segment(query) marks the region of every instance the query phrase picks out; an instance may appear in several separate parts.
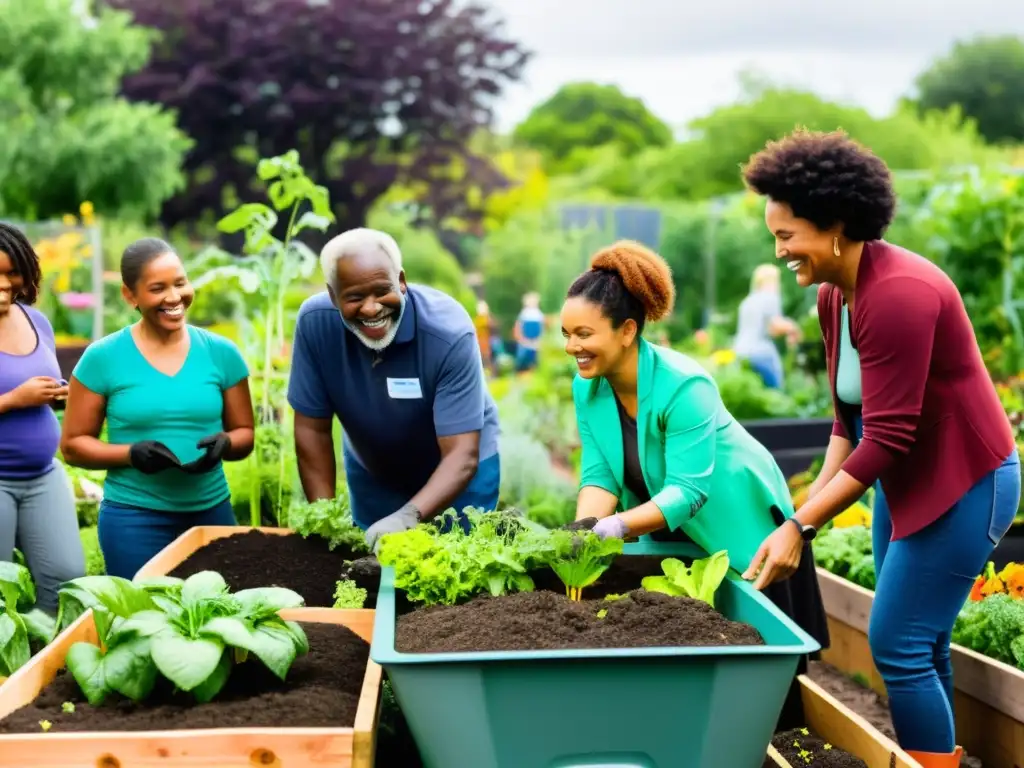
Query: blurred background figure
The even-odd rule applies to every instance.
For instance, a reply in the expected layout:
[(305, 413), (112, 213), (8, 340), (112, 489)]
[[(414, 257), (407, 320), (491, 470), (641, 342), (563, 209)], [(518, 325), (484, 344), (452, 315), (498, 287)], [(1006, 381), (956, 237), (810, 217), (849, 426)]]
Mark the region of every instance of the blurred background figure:
[(523, 307), (517, 318), (514, 331), (514, 337), (516, 344), (515, 369), (518, 374), (531, 370), (536, 367), (538, 360), (538, 352), (545, 327), (545, 319), (540, 307), (540, 295), (534, 291), (523, 295)]
[(489, 307), (486, 301), (480, 300), (477, 304), (477, 309), (474, 320), (481, 356), (485, 369), (492, 375), (498, 375), (497, 359), (501, 351), (501, 340), (496, 320), (490, 312)]
[(775, 389), (780, 388), (783, 382), (783, 367), (782, 360), (774, 339), (785, 335), (789, 344), (799, 342), (801, 330), (794, 320), (783, 316), (780, 287), (780, 269), (772, 264), (761, 264), (752, 273), (750, 293), (739, 304), (737, 328), (734, 344), (734, 350), (737, 356), (747, 360), (753, 369), (760, 376), (767, 387)]

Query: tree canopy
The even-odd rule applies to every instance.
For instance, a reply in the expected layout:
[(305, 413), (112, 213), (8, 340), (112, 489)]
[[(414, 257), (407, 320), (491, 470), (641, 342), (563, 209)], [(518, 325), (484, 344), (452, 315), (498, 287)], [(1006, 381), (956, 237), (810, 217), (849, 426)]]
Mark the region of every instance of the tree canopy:
[(981, 134), (990, 142), (1024, 141), (1024, 38), (1007, 35), (998, 37), (983, 36), (970, 41), (957, 43), (949, 54), (939, 59), (918, 77), (915, 84), (917, 92), (913, 102), (922, 112), (958, 106), (966, 116), (974, 119)]
[(197, 141), (185, 164), (189, 187), (165, 205), (162, 218), (167, 225), (198, 220), (206, 211), (220, 212), (236, 201), (225, 197), (225, 187), (246, 200), (256, 157), (277, 155), (295, 147), (314, 180), (328, 188), (340, 227), (362, 224), (372, 203), (394, 183), (426, 183), (426, 208), (437, 221), (451, 215), (472, 216), (464, 190), (451, 182), (453, 164), (467, 166), (458, 183), (490, 189), (501, 186), (504, 178), (485, 161), (464, 151), (472, 132), (491, 123), (493, 102), (508, 82), (518, 79), (528, 54), (503, 35), (502, 23), (480, 6), (447, 0), (265, 0), (107, 0), (133, 12), (138, 22), (163, 33), (149, 66), (124, 82), (124, 93), (134, 101), (156, 101), (178, 111), (182, 128)]
[(153, 104), (128, 102), (117, 96), (122, 78), (144, 67), (150, 51), (151, 33), (131, 23), (129, 15), (105, 8), (90, 16), (80, 12), (74, 0), (0, 0), (0, 214), (30, 221), (76, 212), (83, 201), (90, 201), (98, 212), (108, 216), (146, 217), (157, 213), (162, 203), (184, 184), (179, 166), (190, 142), (175, 126), (175, 115)]
[(514, 130), (514, 139), (541, 152), (556, 170), (578, 167), (571, 159), (581, 150), (614, 144), (626, 157), (650, 147), (662, 147), (671, 143), (673, 138), (670, 128), (651, 112), (641, 99), (626, 95), (618, 87), (587, 82), (566, 84), (547, 100), (536, 106)]

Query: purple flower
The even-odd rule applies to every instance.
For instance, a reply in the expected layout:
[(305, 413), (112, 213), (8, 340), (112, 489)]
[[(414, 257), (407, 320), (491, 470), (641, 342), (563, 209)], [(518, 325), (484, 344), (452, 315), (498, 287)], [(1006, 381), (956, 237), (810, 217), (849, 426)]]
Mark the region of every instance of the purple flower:
[(71, 292), (67, 292), (60, 295), (60, 300), (62, 304), (70, 309), (89, 309), (94, 307), (95, 303), (95, 298), (91, 293)]

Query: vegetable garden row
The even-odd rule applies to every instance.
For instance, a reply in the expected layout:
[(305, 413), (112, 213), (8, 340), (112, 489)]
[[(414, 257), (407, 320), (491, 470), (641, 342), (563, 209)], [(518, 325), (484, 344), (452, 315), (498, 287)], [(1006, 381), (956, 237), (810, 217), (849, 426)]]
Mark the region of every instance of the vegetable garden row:
[[(602, 541), (580, 523), (552, 530), (511, 512), (474, 513), (470, 532), (426, 525), (384, 538), (377, 560), (366, 553), (349, 518), (334, 517), (329, 535), (304, 537), (287, 529), (194, 528), (149, 562), (133, 581), (92, 575), (67, 583), (62, 590), (55, 638), (0, 685), (0, 766), (72, 767), (306, 765), (413, 768), (415, 759), (432, 768), (493, 768), (531, 765), (702, 768), (777, 766), (914, 768), (916, 762), (805, 676), (798, 683), (807, 721), (804, 728), (772, 734), (800, 656), (816, 649), (813, 641), (729, 568), (726, 553), (705, 556), (687, 544)], [(3, 564), (4, 626), (25, 624), (18, 610), (32, 586), (15, 564)], [(393, 694), (417, 743), (419, 757), (393, 757), (388, 710)], [(14, 647), (0, 632), (0, 649)]]

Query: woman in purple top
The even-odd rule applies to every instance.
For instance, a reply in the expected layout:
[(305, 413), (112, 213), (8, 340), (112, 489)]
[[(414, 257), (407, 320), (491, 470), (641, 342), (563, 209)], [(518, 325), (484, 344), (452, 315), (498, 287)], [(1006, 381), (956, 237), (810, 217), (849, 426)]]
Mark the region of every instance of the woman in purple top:
[(56, 356), (54, 332), (45, 316), (31, 307), (37, 297), (41, 273), (37, 254), (21, 231), (0, 222), (0, 560), (12, 560), (15, 547), (21, 550), (36, 583), (37, 607), (53, 614), (57, 607), (57, 593), (60, 583), (85, 574), (85, 563), (79, 536), (73, 491), (63, 467), (55, 458), (60, 438), (60, 427), (51, 405), (66, 398), (69, 390), (61, 375)]

